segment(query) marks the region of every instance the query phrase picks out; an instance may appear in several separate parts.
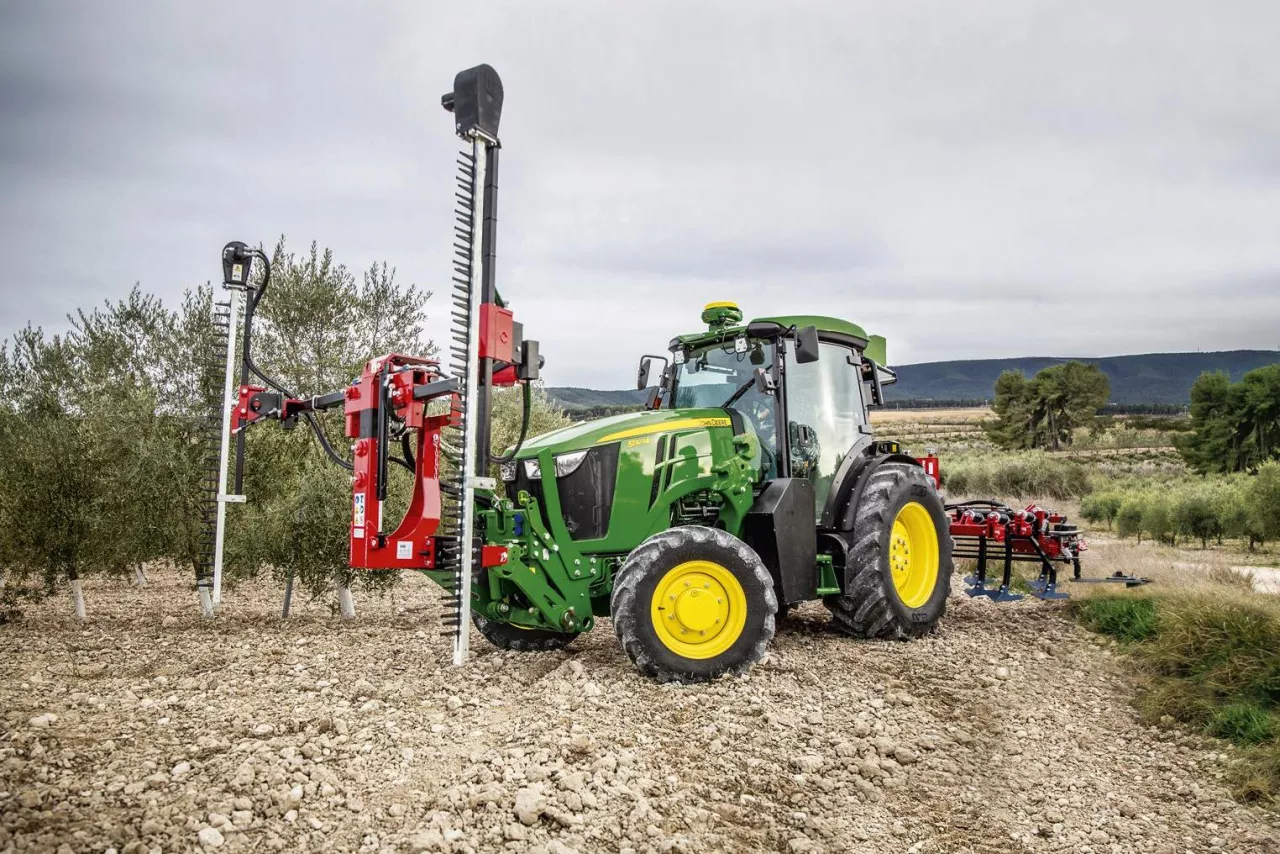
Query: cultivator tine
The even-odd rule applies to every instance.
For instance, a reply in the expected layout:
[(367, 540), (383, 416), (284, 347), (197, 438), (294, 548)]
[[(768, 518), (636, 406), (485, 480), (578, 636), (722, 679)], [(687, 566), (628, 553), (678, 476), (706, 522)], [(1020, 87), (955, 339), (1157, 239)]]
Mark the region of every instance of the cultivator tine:
[(987, 595), (995, 602), (1007, 602), (1021, 600), (1025, 596), (1011, 592), (1013, 555), (1013, 543), (1011, 538), (1006, 538), (1004, 545), (1003, 565), (1001, 583), (999, 587), (993, 590), (988, 590)]
[(976, 559), (976, 574), (964, 577), (964, 583), (970, 587), (965, 591), (970, 597), (983, 596), (989, 595), (990, 591), (986, 587), (987, 536), (979, 536)]

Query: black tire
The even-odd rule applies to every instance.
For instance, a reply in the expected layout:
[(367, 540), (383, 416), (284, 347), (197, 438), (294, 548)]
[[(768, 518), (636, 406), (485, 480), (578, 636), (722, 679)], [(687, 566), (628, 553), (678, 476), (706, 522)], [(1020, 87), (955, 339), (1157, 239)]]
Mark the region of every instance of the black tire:
[(563, 633), (540, 629), (523, 629), (512, 624), (492, 621), (473, 613), (472, 620), (474, 626), (490, 644), (501, 649), (522, 652), (552, 651), (562, 649), (578, 637), (578, 633)]
[[(953, 544), (943, 503), (932, 480), (920, 467), (905, 463), (883, 463), (870, 477), (857, 505), (852, 535), (853, 545), (848, 554), (843, 594), (824, 598), (836, 626), (851, 635), (864, 638), (909, 639), (923, 635), (935, 628), (945, 611), (953, 567), (952, 552)], [(903, 508), (913, 502), (922, 505), (928, 513), (937, 536), (938, 560), (936, 579), (927, 599), (914, 608), (904, 602), (895, 585), (890, 562), (890, 544), (895, 522)]]
[[(682, 526), (658, 533), (634, 549), (615, 575), (611, 599), (612, 624), (623, 650), (641, 673), (663, 682), (704, 682), (727, 674), (742, 675), (764, 656), (775, 631), (775, 617), (778, 607), (770, 575), (757, 554), (742, 541), (724, 531), (700, 526)], [(669, 572), (691, 561), (706, 561), (729, 573), (741, 588), (745, 605), (725, 620), (741, 621), (741, 630), (726, 649), (710, 657), (686, 657), (661, 641), (652, 616), (654, 608), (664, 609), (653, 601)]]

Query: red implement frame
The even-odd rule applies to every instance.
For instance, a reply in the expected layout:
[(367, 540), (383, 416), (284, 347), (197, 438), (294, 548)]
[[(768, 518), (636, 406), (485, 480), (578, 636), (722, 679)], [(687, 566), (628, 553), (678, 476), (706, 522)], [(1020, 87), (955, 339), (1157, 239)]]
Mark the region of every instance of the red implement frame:
[[(340, 392), (309, 399), (284, 398), (259, 386), (241, 386), (234, 415), (236, 432), (262, 420), (292, 421), (307, 412), (343, 405), (346, 437), (352, 441), (352, 513), (349, 532), (351, 568), (374, 570), (405, 569), (432, 569), (436, 567), (437, 535), (441, 519), (441, 431), (457, 417), (454, 405), (442, 406), (439, 414), (427, 414), (430, 401), (454, 398), (457, 383), (442, 376), (436, 360), (394, 353), (368, 361), (357, 381)], [(383, 519), (391, 436), (392, 424), (404, 450), (412, 452), (413, 492), (406, 514), (394, 529), (387, 532)], [(493, 335), (510, 350), (510, 311), (495, 311)], [(506, 548), (485, 545), (480, 551), (482, 567), (506, 564)], [(494, 385), (509, 385), (517, 380), (512, 376), (495, 377)]]

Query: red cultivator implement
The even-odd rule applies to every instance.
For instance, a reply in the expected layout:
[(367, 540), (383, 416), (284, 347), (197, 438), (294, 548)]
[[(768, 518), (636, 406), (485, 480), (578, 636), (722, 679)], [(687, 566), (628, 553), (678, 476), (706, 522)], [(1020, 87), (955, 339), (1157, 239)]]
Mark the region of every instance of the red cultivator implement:
[[(1023, 594), (1011, 592), (1014, 562), (1036, 563), (1040, 566), (1039, 576), (1026, 584), (1032, 596), (1046, 600), (1070, 598), (1058, 589), (1058, 564), (1071, 565), (1073, 583), (1119, 583), (1131, 588), (1149, 583), (1150, 579), (1118, 573), (1102, 578), (1084, 578), (1081, 573), (1081, 554), (1088, 548), (1078, 528), (1059, 512), (1031, 504), (1020, 510), (993, 499), (981, 499), (946, 505), (954, 545), (953, 558), (975, 560), (975, 572), (964, 579), (969, 596), (987, 596), (998, 603), (1023, 599)], [(991, 559), (1001, 561), (1002, 569), (998, 586), (988, 586), (988, 563)], [(940, 484), (940, 473), (936, 456), (920, 460), (928, 473)]]

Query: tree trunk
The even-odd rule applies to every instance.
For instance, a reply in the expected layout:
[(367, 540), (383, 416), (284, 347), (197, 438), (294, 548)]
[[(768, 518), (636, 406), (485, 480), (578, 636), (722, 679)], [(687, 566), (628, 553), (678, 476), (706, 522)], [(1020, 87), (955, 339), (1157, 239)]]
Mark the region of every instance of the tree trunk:
[(75, 613), (78, 620), (83, 623), (86, 619), (86, 612), (81, 580), (80, 580), (76, 571), (73, 568), (69, 573), (69, 582), (73, 597)]
[(356, 615), (354, 600), (350, 588), (344, 585), (338, 587), (337, 591), (340, 611), (340, 616), (345, 620), (355, 619)]
[(207, 619), (214, 617), (214, 608), (212, 598), (212, 593), (210, 588), (203, 585), (199, 587), (199, 595), (202, 612), (202, 616)]
[(141, 563), (135, 565), (135, 586), (143, 587), (148, 585), (149, 580)]

